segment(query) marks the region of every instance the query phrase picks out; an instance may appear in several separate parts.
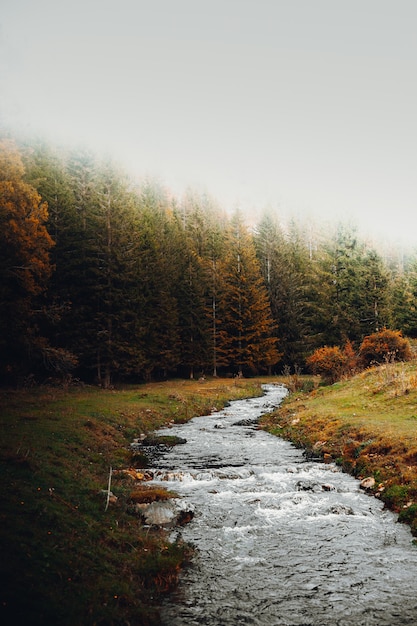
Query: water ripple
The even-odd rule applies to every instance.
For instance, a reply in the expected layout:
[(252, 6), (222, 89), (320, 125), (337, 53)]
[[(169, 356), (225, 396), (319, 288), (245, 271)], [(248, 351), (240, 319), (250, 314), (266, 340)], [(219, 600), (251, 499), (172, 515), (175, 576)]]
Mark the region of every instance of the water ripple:
[(178, 589), (160, 609), (164, 626), (185, 626), (199, 624), (218, 626), (252, 625), (264, 626), (404, 626), (417, 624), (417, 551), (412, 544), (409, 529), (396, 523), (396, 517), (383, 509), (381, 503), (360, 491), (356, 480), (340, 471), (333, 465), (309, 462), (291, 444), (257, 429), (256, 419), (279, 403), (286, 393), (282, 387), (269, 386), (263, 398), (233, 402), (227, 409), (214, 415), (195, 418), (186, 424), (160, 433), (178, 435), (187, 439), (187, 443), (168, 451), (158, 458), (154, 470), (155, 482), (163, 484), (168, 479), (171, 487), (195, 506), (197, 512), (192, 522), (182, 529), (182, 537), (198, 548), (192, 564), (184, 570)]

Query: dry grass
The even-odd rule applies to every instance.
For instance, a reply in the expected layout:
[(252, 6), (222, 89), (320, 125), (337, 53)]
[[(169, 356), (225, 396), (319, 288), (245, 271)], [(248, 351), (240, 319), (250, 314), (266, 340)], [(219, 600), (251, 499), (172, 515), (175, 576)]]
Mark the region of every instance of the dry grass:
[(264, 419), (264, 426), (272, 432), (290, 440), (307, 449), (307, 453), (336, 461), (347, 471), (360, 478), (373, 476), (376, 481), (374, 492), (392, 509), (400, 513), (400, 519), (410, 523), (413, 533), (417, 535), (417, 388), (416, 361), (408, 363), (387, 364), (367, 370), (349, 379), (327, 387), (320, 387), (308, 394), (295, 392), (284, 403), (281, 409)]

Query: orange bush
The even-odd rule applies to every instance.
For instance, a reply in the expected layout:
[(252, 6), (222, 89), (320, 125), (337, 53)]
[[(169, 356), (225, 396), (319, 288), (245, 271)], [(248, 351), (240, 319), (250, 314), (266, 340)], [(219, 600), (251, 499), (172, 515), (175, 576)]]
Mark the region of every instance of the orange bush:
[(383, 330), (372, 334), (365, 337), (359, 349), (359, 358), (362, 365), (366, 367), (374, 363), (376, 364), (388, 361), (406, 361), (412, 358), (411, 348), (408, 340), (403, 337), (401, 331), (391, 330), (384, 328)]
[(325, 346), (318, 349), (307, 359), (307, 364), (312, 370), (314, 374), (320, 374), (329, 382), (334, 382), (340, 378), (344, 371), (349, 358), (339, 347), (335, 346), (331, 347)]

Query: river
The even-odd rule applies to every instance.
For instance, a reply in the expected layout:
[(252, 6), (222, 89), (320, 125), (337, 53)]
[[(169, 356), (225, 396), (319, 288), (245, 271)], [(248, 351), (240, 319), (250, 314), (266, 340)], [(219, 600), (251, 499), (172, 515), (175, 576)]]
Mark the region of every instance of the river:
[(188, 441), (164, 453), (155, 462), (155, 481), (174, 490), (195, 507), (195, 516), (189, 524), (171, 534), (174, 541), (180, 531), (183, 539), (196, 547), (196, 553), (191, 565), (183, 571), (178, 588), (161, 607), (162, 623), (166, 626), (190, 626), (194, 625), (225, 626), (249, 625), (272, 626), (400, 626), (417, 624), (417, 549), (413, 544), (409, 528), (396, 522), (396, 516), (383, 508), (379, 500), (364, 493), (355, 479), (339, 470), (335, 465), (309, 461), (292, 444), (258, 429), (256, 423), (260, 416), (278, 406), (287, 391), (281, 386), (267, 385), (263, 397), (233, 402), (223, 410), (159, 432), (184, 438)]

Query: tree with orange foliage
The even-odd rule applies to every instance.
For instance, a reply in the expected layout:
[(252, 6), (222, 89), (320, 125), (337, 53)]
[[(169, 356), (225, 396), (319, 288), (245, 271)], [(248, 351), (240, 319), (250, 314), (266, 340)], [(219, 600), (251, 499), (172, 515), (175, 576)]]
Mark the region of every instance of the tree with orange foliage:
[(49, 254), (53, 241), (45, 226), (48, 216), (47, 206), (34, 188), (25, 182), (23, 163), (18, 149), (12, 141), (2, 140), (0, 144), (0, 334), (0, 370), (3, 379), (12, 379), (22, 372), (22, 363), (27, 362), (36, 340), (36, 330), (34, 326), (33, 313), (35, 299), (45, 291), (51, 272)]

